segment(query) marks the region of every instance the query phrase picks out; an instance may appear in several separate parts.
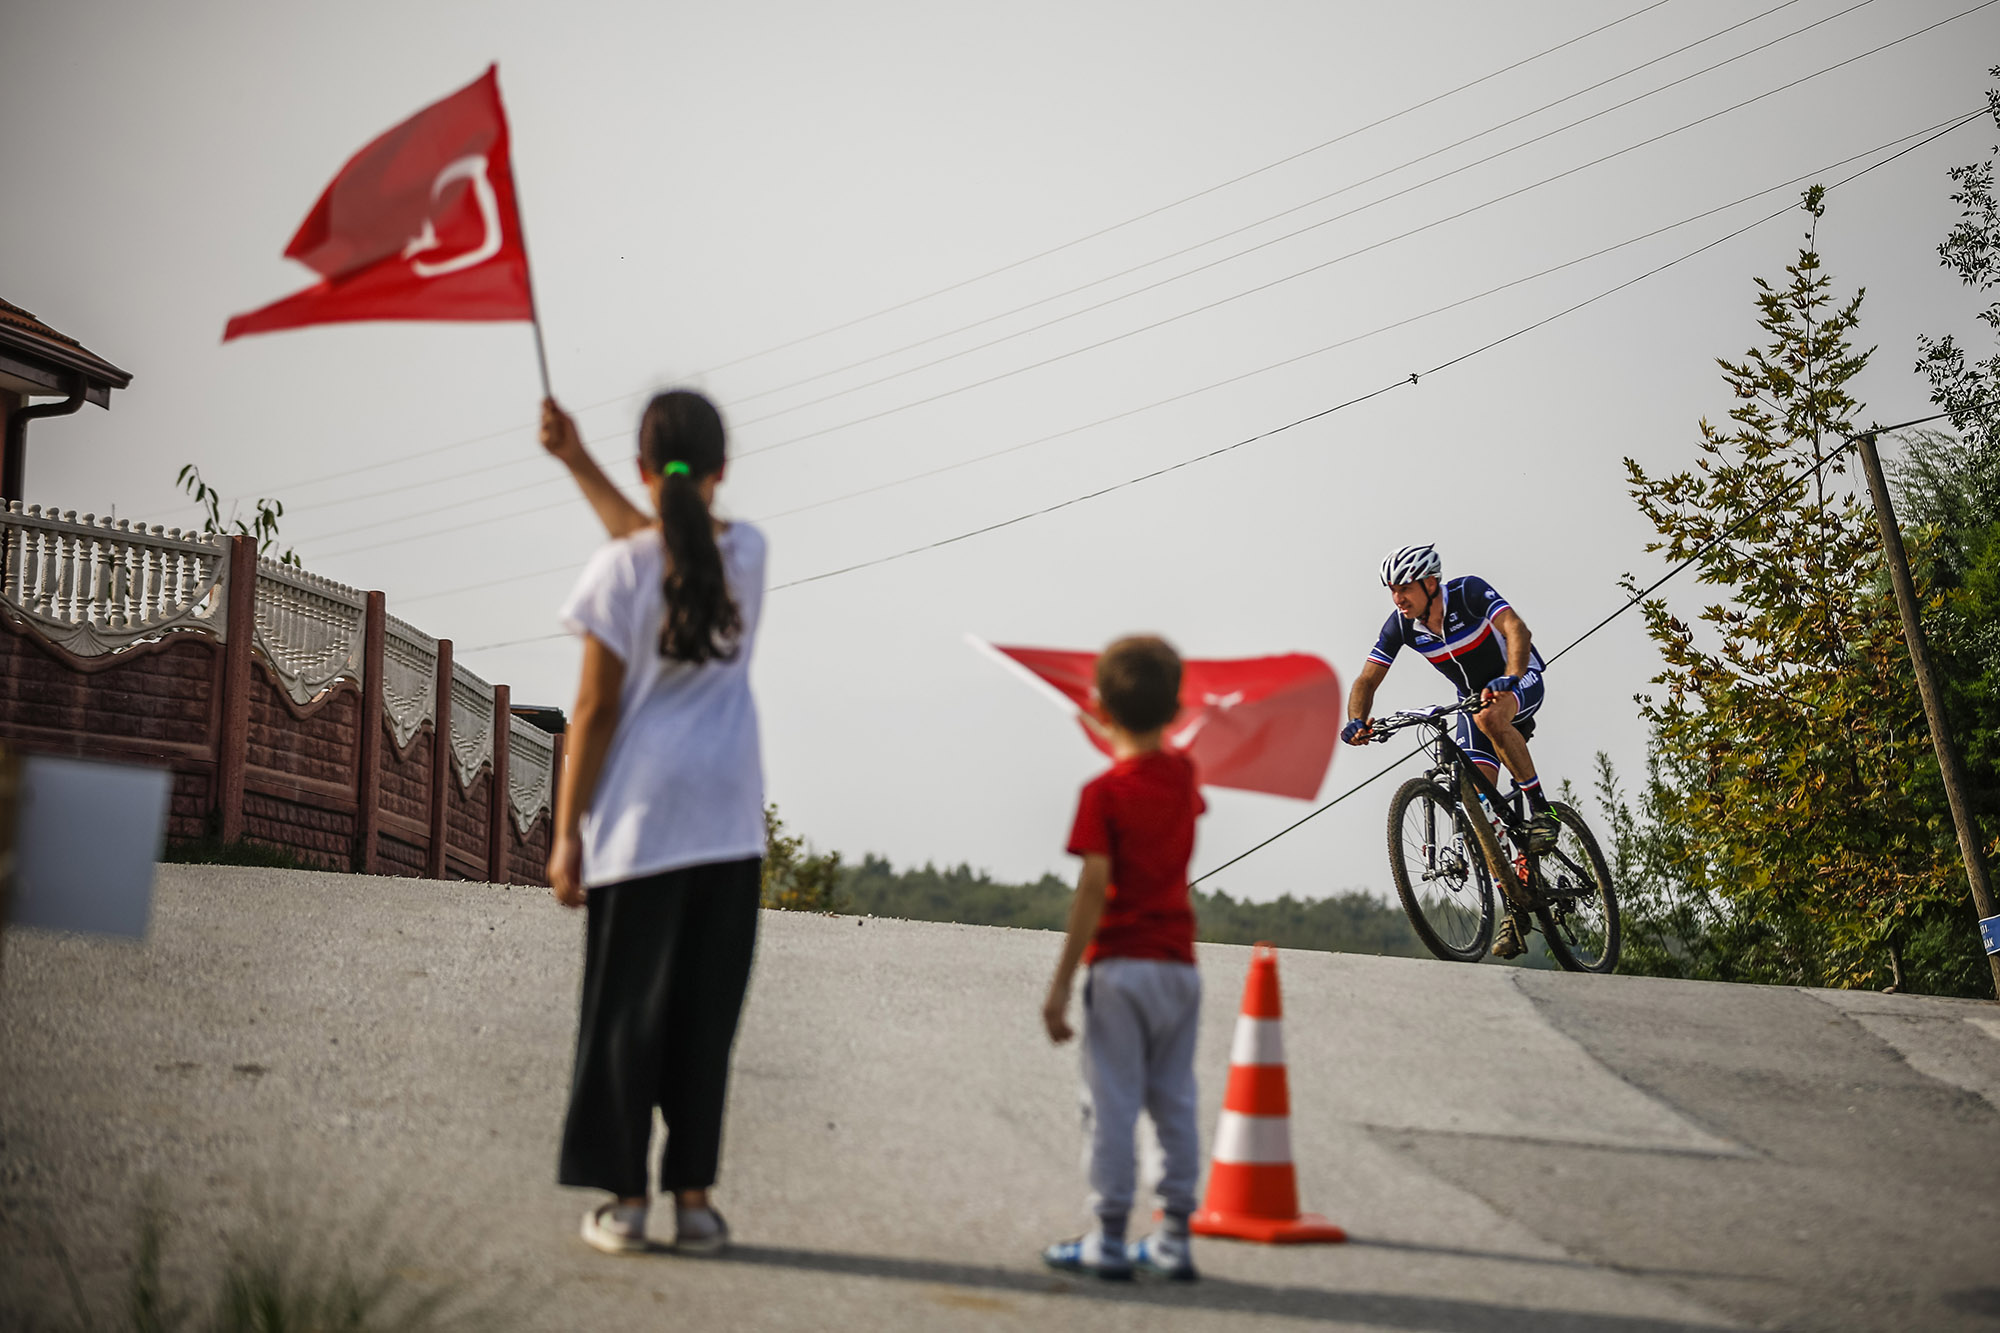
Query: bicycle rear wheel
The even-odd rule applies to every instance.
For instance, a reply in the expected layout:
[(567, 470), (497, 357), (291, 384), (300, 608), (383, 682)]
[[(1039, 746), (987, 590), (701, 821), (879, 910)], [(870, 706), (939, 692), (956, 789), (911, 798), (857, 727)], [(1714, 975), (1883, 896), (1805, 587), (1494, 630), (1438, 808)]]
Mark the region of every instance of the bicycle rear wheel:
[(1577, 811), (1558, 801), (1549, 804), (1558, 824), (1557, 846), (1537, 858), (1541, 903), (1537, 913), (1551, 953), (1562, 968), (1578, 972), (1609, 973), (1615, 968), (1620, 948), (1621, 926), (1615, 891), (1609, 869), (1591, 832)]
[(1488, 950), (1494, 923), (1493, 887), (1469, 822), (1453, 798), (1429, 779), (1415, 778), (1400, 786), (1391, 802), (1387, 832), (1390, 864), (1399, 897), (1417, 935), (1433, 954), (1447, 961), (1477, 962)]

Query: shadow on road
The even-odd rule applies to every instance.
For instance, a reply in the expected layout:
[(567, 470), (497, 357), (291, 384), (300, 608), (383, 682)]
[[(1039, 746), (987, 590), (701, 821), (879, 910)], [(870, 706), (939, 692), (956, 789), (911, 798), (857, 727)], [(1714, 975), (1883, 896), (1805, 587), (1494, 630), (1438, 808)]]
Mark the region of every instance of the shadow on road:
[(1055, 1274), (927, 1260), (738, 1244), (713, 1261), (1029, 1295), (1066, 1295), (1079, 1298), (1335, 1321), (1389, 1328), (1433, 1330), (1446, 1333), (1714, 1333), (1720, 1326), (1641, 1317), (1589, 1313), (1400, 1294), (1262, 1285), (1212, 1278), (1189, 1284), (1154, 1282), (1112, 1283)]
[(1724, 1279), (1737, 1282), (1772, 1282), (1776, 1279), (1753, 1273), (1726, 1273), (1709, 1270), (1599, 1263), (1584, 1259), (1536, 1255), (1382, 1239), (1350, 1237), (1347, 1243), (1350, 1247), (1363, 1247), (1514, 1264), (1582, 1270), (1613, 1271), (1625, 1275), (1646, 1278)]

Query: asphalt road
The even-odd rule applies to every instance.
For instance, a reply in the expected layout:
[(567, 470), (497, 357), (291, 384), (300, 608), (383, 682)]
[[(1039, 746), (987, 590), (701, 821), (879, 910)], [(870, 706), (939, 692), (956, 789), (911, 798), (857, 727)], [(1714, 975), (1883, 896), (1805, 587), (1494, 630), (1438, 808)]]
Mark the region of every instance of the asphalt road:
[[(1040, 1269), (1038, 1248), (1084, 1225), (1073, 1052), (1049, 1048), (1037, 1010), (1058, 940), (1049, 933), (767, 913), (736, 1063), (720, 1200), (739, 1242), (725, 1260), (602, 1257), (574, 1237), (587, 1196), (552, 1183), (581, 956), (580, 923), (539, 891), (244, 869), (162, 867), (153, 933), (143, 945), (13, 931), (0, 969), (0, 1327), (18, 1326), (36, 1300), (63, 1303), (49, 1238), (59, 1239), (87, 1292), (108, 1310), (130, 1265), (134, 1203), (151, 1181), (175, 1216), (168, 1270), (192, 1281), (228, 1236), (294, 1237), (306, 1253), (374, 1245), (410, 1283), (451, 1285), (501, 1306), (484, 1327), (939, 1328), (1286, 1328), (1307, 1321), (1348, 1328), (1646, 1333), (1740, 1327), (2000, 1330), (2000, 1006), (1933, 999), (1593, 977), (1288, 951), (1281, 958), (1299, 1176), (1305, 1204), (1349, 1228), (1350, 1245), (1299, 1249), (1198, 1242), (1205, 1280), (1192, 1287), (1067, 1280)], [(1200, 1061), (1206, 1127), (1214, 1125), (1248, 950), (1203, 945), (1206, 999)]]

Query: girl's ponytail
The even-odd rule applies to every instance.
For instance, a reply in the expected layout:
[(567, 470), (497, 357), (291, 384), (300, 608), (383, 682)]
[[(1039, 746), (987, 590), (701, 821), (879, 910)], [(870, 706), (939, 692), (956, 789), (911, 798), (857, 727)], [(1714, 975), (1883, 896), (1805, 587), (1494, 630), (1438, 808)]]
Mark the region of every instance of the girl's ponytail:
[(677, 389), (652, 398), (641, 422), (641, 454), (649, 470), (662, 477), (660, 516), (665, 553), (664, 612), (659, 645), (663, 657), (695, 664), (734, 656), (742, 626), (740, 613), (728, 588), (721, 554), (716, 544), (712, 518), (699, 483), (721, 472), (725, 460), (724, 427), (718, 411), (702, 394)]

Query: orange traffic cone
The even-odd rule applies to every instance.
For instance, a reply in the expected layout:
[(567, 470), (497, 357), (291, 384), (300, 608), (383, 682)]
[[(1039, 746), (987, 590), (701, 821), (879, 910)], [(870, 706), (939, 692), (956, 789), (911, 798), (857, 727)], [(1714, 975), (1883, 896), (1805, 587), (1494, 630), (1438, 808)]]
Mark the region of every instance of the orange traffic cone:
[(1270, 1243), (1342, 1242), (1348, 1239), (1343, 1229), (1318, 1215), (1300, 1213), (1289, 1131), (1289, 1099), (1281, 1029), (1282, 1012), (1274, 946), (1262, 942), (1254, 946), (1242, 1007), (1233, 1038), (1229, 1079), (1215, 1138), (1208, 1190), (1203, 1207), (1190, 1219), (1193, 1232)]

